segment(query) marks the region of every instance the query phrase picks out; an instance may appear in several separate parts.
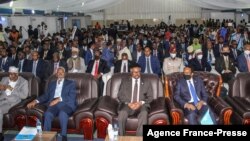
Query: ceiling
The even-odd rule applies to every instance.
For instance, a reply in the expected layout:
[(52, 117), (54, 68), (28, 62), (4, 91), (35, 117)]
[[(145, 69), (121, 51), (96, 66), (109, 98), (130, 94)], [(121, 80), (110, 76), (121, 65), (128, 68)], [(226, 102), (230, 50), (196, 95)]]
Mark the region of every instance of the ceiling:
[[(22, 9), (39, 10), (57, 11), (68, 12), (83, 12), (87, 13), (88, 12), (92, 12), (108, 8), (122, 2), (123, 0), (14, 0), (12, 8)], [(250, 0), (189, 0), (193, 5), (204, 8), (211, 9), (225, 10), (230, 9), (243, 9), (250, 8)], [(10, 8), (9, 3), (7, 3), (11, 0), (1, 0), (0, 2), (0, 7), (5, 8)], [(1, 4), (1, 3), (5, 3), (6, 4)]]
[[(13, 4), (12, 8), (19, 9), (41, 10), (48, 11), (53, 11), (72, 12), (92, 12), (108, 8), (123, 1), (124, 0), (17, 0), (13, 2)], [(0, 4), (0, 7), (5, 8), (10, 8), (10, 4), (8, 3), (4, 3), (6, 4)], [(1, 3), (8, 1), (11, 1), (9, 0), (1, 0)]]

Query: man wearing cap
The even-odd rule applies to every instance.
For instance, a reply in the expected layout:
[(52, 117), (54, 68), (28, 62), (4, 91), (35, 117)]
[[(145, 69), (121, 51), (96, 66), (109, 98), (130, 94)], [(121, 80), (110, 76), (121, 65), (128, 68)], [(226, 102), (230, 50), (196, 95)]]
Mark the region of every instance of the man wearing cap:
[(163, 68), (164, 74), (169, 74), (175, 72), (179, 72), (181, 71), (182, 59), (177, 57), (176, 56), (177, 52), (176, 49), (177, 48), (171, 47), (169, 51), (170, 55), (170, 57), (165, 58), (163, 64)]
[(79, 49), (75, 47), (72, 47), (72, 52), (71, 57), (67, 60), (68, 72), (71, 73), (85, 73), (86, 69), (85, 62), (83, 58), (81, 57), (79, 57)]
[(48, 107), (44, 114), (44, 128), (42, 128), (46, 131), (50, 131), (52, 122), (55, 117), (59, 117), (58, 118), (60, 122), (61, 129), (62, 141), (67, 141), (67, 131), (68, 119), (76, 109), (76, 84), (74, 81), (66, 79), (65, 76), (65, 70), (63, 67), (59, 67), (56, 72), (57, 80), (53, 81), (49, 84), (46, 92), (42, 95), (28, 104), (27, 107), (28, 109), (33, 108), (39, 103), (39, 104), (43, 104)]
[(211, 65), (206, 61), (208, 60), (204, 57), (203, 56), (202, 50), (200, 49), (199, 49), (195, 51), (195, 58), (191, 59), (189, 62), (189, 66), (193, 68), (195, 72), (196, 71), (205, 71), (210, 72), (211, 70)]
[(9, 67), (9, 77), (3, 77), (0, 83), (0, 141), (2, 141), (4, 140), (2, 132), (3, 119), (3, 115), (6, 113), (8, 113), (9, 109), (20, 102), (21, 102), (22, 99), (26, 99), (28, 95), (28, 82), (23, 77), (19, 76), (18, 75), (18, 68), (17, 68), (13, 66)]

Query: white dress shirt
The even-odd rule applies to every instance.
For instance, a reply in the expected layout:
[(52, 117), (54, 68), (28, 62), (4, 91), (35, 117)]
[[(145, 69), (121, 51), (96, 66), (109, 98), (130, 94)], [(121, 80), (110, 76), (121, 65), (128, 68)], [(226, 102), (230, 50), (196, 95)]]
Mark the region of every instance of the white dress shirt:
[(61, 95), (63, 87), (64, 79), (62, 79), (59, 83), (59, 80), (57, 80), (56, 88), (55, 91), (54, 98), (56, 98), (60, 97), (61, 101), (62, 100)]
[(153, 73), (151, 65), (151, 56), (147, 57), (145, 56), (146, 62), (145, 63), (146, 67), (145, 65), (145, 69), (144, 73), (150, 73), (148, 72), (147, 71), (147, 58), (149, 62), (150, 71), (152, 75)]
[(124, 64), (126, 67), (126, 72), (128, 72), (128, 60), (122, 60), (122, 63), (120, 71), (121, 70), (120, 72), (123, 72)]

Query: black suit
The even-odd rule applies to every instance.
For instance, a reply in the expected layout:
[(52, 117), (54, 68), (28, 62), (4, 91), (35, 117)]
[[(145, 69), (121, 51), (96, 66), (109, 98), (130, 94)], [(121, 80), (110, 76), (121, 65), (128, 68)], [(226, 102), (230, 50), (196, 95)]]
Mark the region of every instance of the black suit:
[[(136, 51), (135, 50), (132, 54), (132, 61), (137, 63), (137, 58), (138, 52)], [(141, 56), (145, 55), (144, 54), (143, 50), (142, 52), (141, 50)], [(138, 59), (139, 61), (139, 58)]]
[(223, 56), (220, 56), (222, 57), (216, 59), (215, 64), (215, 69), (218, 73), (222, 74), (221, 75), (224, 83), (225, 82), (227, 83), (233, 79), (236, 72), (236, 69), (234, 64), (234, 60), (228, 56), (229, 60), (229, 65), (228, 70), (232, 71), (229, 73), (225, 73), (222, 71), (226, 70), (226, 66), (225, 61)]
[[(47, 66), (46, 69), (47, 67), (45, 78), (46, 79), (54, 73), (54, 61), (50, 61)], [(67, 64), (64, 60), (60, 60), (59, 63), (59, 67), (61, 67), (65, 68), (65, 71), (68, 72)]]
[[(107, 64), (105, 60), (101, 59), (99, 59), (98, 72), (98, 74), (104, 74), (109, 72), (110, 70), (110, 69)], [(102, 78), (101, 76), (98, 80), (99, 82), (99, 86), (98, 84), (99, 91), (98, 95), (99, 97), (102, 96), (103, 92), (104, 82), (103, 83)], [(91, 60), (88, 64), (87, 68), (86, 73), (91, 73), (92, 71), (92, 69), (94, 69), (95, 60)]]
[(19, 72), (28, 72), (28, 69), (30, 61), (26, 59), (23, 59), (23, 63), (20, 67), (22, 68), (19, 68), (19, 65), (19, 60), (15, 60), (13, 64), (13, 65), (19, 69)]
[(124, 135), (125, 133), (126, 119), (127, 121), (128, 116), (135, 115), (137, 115), (138, 119), (138, 126), (136, 134), (138, 135), (142, 135), (142, 126), (146, 124), (147, 124), (148, 114), (148, 112), (150, 108), (150, 104), (153, 98), (152, 93), (153, 93), (151, 83), (143, 80), (143, 78), (142, 76), (139, 85), (138, 83), (139, 91), (139, 99), (137, 99), (137, 102), (142, 101), (146, 102), (137, 110), (132, 110), (128, 105), (129, 102), (130, 104), (133, 97), (132, 96), (132, 78), (130, 77), (123, 79), (119, 89), (118, 96), (118, 98), (120, 102), (118, 115), (119, 129), (120, 135)]
[(43, 58), (45, 59), (43, 60), (51, 60), (53, 56), (53, 52), (50, 48), (50, 50), (48, 50), (46, 57), (44, 57), (45, 53), (43, 49), (41, 50), (43, 51), (39, 52), (40, 58), (44, 59)]
[[(118, 73), (121, 72), (122, 62), (122, 60), (118, 60), (117, 62), (116, 60), (114, 71), (114, 73)], [(135, 63), (133, 61), (127, 60), (127, 64), (126, 62), (127, 66), (126, 66), (129, 73), (130, 71), (131, 64), (132, 65)]]
[(210, 65), (204, 57), (203, 57), (201, 61), (201, 62), (196, 58), (191, 59), (189, 62), (189, 66), (193, 67), (194, 71), (205, 71), (210, 72), (211, 70), (211, 66)]
[[(38, 61), (36, 67), (36, 76), (40, 78), (41, 81), (43, 81), (45, 75), (44, 74), (46, 73), (44, 73), (46, 69), (45, 69), (47, 66), (47, 62), (43, 61), (45, 60), (40, 59), (36, 60)], [(27, 71), (32, 73), (33, 66), (33, 62), (35, 61), (31, 60), (29, 63), (28, 68), (27, 66)]]

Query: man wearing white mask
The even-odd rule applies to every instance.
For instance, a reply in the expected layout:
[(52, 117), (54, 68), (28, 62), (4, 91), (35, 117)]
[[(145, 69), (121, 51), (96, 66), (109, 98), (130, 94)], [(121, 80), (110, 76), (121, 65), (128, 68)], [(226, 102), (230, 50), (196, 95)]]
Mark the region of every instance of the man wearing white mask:
[(72, 53), (71, 57), (67, 60), (68, 72), (71, 73), (85, 73), (86, 69), (85, 62), (83, 58), (81, 57), (79, 57), (79, 49), (74, 47), (72, 47)]
[(163, 66), (163, 71), (165, 75), (168, 74), (175, 72), (180, 72), (181, 70), (182, 60), (181, 58), (176, 57), (177, 52), (175, 47), (171, 47), (173, 48), (170, 48), (169, 53), (170, 53), (170, 57), (164, 59)]
[(250, 72), (250, 43), (245, 43), (244, 48), (244, 53), (243, 53), (239, 56), (238, 56), (237, 60), (238, 64), (238, 68), (240, 72)]
[(210, 72), (211, 70), (211, 65), (207, 62), (207, 58), (203, 57), (203, 54), (201, 49), (197, 49), (195, 52), (195, 58), (191, 59), (189, 63), (189, 66), (193, 68), (195, 72), (196, 71), (205, 71)]
[(28, 95), (28, 82), (23, 77), (19, 76), (18, 75), (18, 68), (17, 68), (13, 66), (9, 67), (9, 77), (3, 77), (0, 83), (0, 141), (4, 141), (4, 137), (2, 133), (3, 117), (4, 113), (8, 113), (9, 109), (20, 102), (21, 102), (22, 99), (26, 99)]

